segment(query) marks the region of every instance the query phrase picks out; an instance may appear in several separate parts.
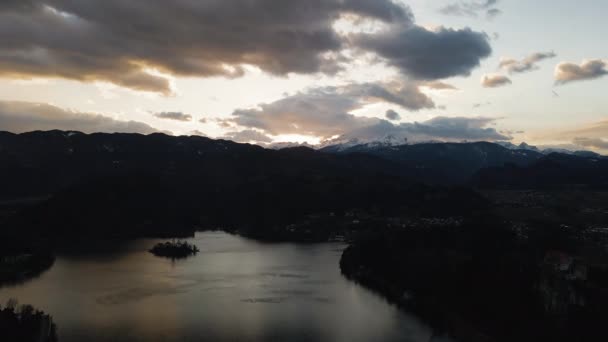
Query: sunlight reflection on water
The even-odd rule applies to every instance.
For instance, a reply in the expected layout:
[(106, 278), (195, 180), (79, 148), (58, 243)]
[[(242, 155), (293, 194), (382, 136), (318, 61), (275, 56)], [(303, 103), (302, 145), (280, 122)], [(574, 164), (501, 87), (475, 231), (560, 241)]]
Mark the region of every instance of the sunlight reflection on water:
[(398, 310), (376, 295), (345, 279), (340, 275), (338, 263), (343, 246), (335, 243), (308, 245), (262, 243), (218, 232), (204, 232), (189, 241), (198, 245), (201, 252), (193, 257), (175, 262), (151, 255), (146, 250), (159, 240), (137, 240), (105, 252), (79, 256), (72, 254), (58, 256), (55, 266), (39, 278), (20, 286), (0, 289), (0, 303), (12, 297), (51, 313), (59, 328), (60, 341), (305, 341), (431, 341), (431, 332), (414, 318)]

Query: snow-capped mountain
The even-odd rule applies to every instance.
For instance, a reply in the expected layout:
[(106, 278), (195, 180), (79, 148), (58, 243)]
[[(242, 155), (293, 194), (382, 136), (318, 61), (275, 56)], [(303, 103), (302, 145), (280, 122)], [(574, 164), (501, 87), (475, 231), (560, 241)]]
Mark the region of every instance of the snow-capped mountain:
[(328, 152), (341, 152), (357, 146), (361, 147), (374, 148), (389, 147), (400, 146), (409, 144), (407, 138), (398, 137), (393, 135), (388, 135), (383, 138), (376, 140), (367, 140), (356, 138), (339, 137), (335, 139), (328, 140), (317, 146), (318, 149)]
[(499, 141), (495, 143), (506, 148), (513, 150), (529, 150), (538, 152), (542, 152), (541, 151), (538, 147), (530, 145), (525, 142), (520, 143), (522, 144), (517, 145), (507, 141)]
[(269, 149), (278, 150), (279, 150), (287, 148), (302, 147), (306, 147), (314, 149), (315, 149), (319, 146), (313, 145), (312, 145), (306, 142), (302, 143), (296, 142), (276, 142), (278, 143), (274, 143), (264, 146), (265, 147)]

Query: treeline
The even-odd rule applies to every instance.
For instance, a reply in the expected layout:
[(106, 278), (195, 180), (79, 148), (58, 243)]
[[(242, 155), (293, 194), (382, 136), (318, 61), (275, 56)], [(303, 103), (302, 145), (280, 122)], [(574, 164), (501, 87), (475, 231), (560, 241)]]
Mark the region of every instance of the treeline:
[(38, 276), (52, 266), (55, 260), (54, 256), (49, 245), (34, 236), (27, 236), (24, 232), (0, 231), (0, 287), (4, 285), (16, 284)]
[(3, 309), (0, 304), (0, 338), (2, 341), (21, 342), (57, 342), (57, 327), (53, 322), (51, 317), (42, 311), (36, 309), (30, 305), (24, 305), (18, 306), (16, 301), (10, 300)]
[(378, 231), (360, 238), (344, 251), (340, 264), (343, 274), (381, 293), (394, 302), (426, 319), (437, 331), (449, 334), (462, 341), (605, 341), (608, 337), (605, 326), (608, 315), (608, 273), (605, 255), (599, 264), (577, 257), (586, 243), (583, 236), (584, 232), (543, 225), (532, 225), (523, 237), (494, 216), (468, 217), (461, 225), (454, 227), (429, 226), (397, 230)]
[(471, 180), (471, 184), (479, 188), (520, 189), (552, 189), (575, 188), (603, 190), (608, 190), (608, 158), (599, 156), (593, 156), (588, 157), (576, 155), (569, 155), (557, 153), (553, 153), (529, 165), (519, 165), (511, 163), (504, 165), (479, 169)]

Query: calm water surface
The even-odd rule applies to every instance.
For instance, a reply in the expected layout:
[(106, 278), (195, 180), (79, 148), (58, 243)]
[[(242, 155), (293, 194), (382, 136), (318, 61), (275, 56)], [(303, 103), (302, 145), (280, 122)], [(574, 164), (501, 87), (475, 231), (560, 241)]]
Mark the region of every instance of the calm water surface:
[(202, 251), (192, 258), (175, 262), (151, 255), (146, 251), (159, 240), (139, 240), (90, 255), (60, 254), (53, 267), (38, 278), (19, 286), (0, 288), (0, 303), (14, 297), (52, 314), (58, 326), (60, 342), (83, 341), (423, 341), (438, 341), (425, 326), (413, 317), (401, 312), (376, 295), (342, 277), (338, 265), (343, 244), (333, 243), (309, 245), (287, 244), (266, 244), (218, 232), (199, 233), (191, 241)]

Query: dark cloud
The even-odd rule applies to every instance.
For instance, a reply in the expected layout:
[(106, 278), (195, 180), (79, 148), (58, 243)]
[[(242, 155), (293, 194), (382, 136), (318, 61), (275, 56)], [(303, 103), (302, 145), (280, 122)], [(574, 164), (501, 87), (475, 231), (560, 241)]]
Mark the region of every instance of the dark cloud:
[[(390, 23), (412, 22), (412, 16), (409, 9), (390, 0), (318, 0), (310, 1), (288, 0), (212, 0), (202, 1), (180, 0), (173, 1), (159, 0), (137, 1), (111, 0), (95, 1), (53, 0), (2, 0), (0, 6), (0, 77), (56, 77), (86, 81), (106, 81), (137, 90), (172, 94), (170, 82), (162, 73), (183, 76), (241, 76), (244, 64), (254, 65), (271, 74), (334, 72), (340, 69), (339, 60), (335, 56), (343, 49), (345, 42), (334, 30), (333, 22), (346, 13)], [(157, 70), (162, 74), (149, 72), (149, 68)]]
[(225, 135), (224, 138), (238, 142), (247, 143), (272, 143), (272, 138), (256, 130), (252, 130), (248, 129), (249, 130), (230, 132)]
[(508, 77), (501, 75), (484, 75), (481, 83), (483, 87), (488, 88), (495, 88), (505, 86), (511, 84), (512, 82)]
[(406, 109), (414, 111), (422, 109), (428, 109), (436, 107), (434, 103), (426, 94), (421, 92), (418, 85), (414, 83), (386, 82), (388, 83), (372, 83), (352, 84), (344, 87), (334, 88), (339, 93), (344, 96), (348, 96), (359, 99), (364, 102), (384, 101), (390, 103), (399, 105)]
[(405, 109), (414, 110), (426, 108), (434, 108), (434, 104), (430, 98), (420, 91), (416, 85), (389, 82), (384, 84), (374, 83), (353, 84), (340, 87), (328, 87), (311, 89), (267, 104), (261, 104), (257, 109), (241, 109), (234, 111), (232, 117), (227, 122), (243, 127), (261, 130), (273, 135), (284, 134), (297, 134), (318, 136), (327, 138), (366, 125), (375, 120), (371, 118), (359, 118), (349, 113), (370, 103), (385, 102), (398, 105)]
[(500, 9), (494, 8), (490, 9), (489, 8), (486, 12), (486, 15), (488, 19), (492, 19), (495, 18), (503, 13)]
[(573, 63), (563, 62), (557, 65), (555, 71), (555, 76), (556, 84), (564, 84), (576, 81), (590, 80), (599, 78), (608, 74), (608, 62), (598, 59), (584, 61), (579, 65)]
[(477, 17), (481, 14), (485, 14), (487, 18), (491, 19), (501, 14), (502, 11), (494, 7), (498, 4), (498, 0), (486, 0), (482, 1), (463, 1), (446, 5), (439, 10), (439, 12), (445, 15)]
[(188, 122), (192, 120), (192, 116), (188, 114), (185, 114), (181, 112), (160, 112), (162, 113), (157, 113), (153, 115), (158, 118), (172, 120), (179, 121)]
[(539, 53), (535, 53), (528, 56), (521, 60), (518, 60), (510, 58), (502, 58), (498, 67), (512, 74), (517, 73), (522, 73), (538, 69), (537, 63), (543, 60), (553, 58), (557, 56), (554, 52), (541, 52)]
[(26, 10), (30, 9), (35, 5), (36, 1), (32, 0), (3, 0), (0, 4), (0, 10), (14, 10), (12, 11)]
[[(307, 74), (320, 72), (330, 74), (339, 71), (346, 60), (340, 53), (347, 47), (358, 47), (376, 52), (407, 74), (422, 79), (434, 79), (458, 75), (468, 75), (491, 50), (485, 35), (467, 29), (430, 31), (415, 25), (410, 9), (391, 0), (317, 0), (311, 1), (289, 0), (216, 0), (200, 1), (182, 0), (170, 1), (160, 0), (138, 1), (111, 0), (97, 1), (49, 0), (4, 0), (0, 8), (0, 77), (22, 78), (37, 77), (55, 77), (86, 81), (105, 81), (136, 90), (172, 95), (171, 82), (166, 75), (207, 77), (212, 76), (238, 77), (244, 73), (243, 65), (254, 65), (271, 74), (284, 75), (291, 73)], [(354, 40), (340, 35), (334, 30), (333, 23), (346, 14), (382, 21), (390, 27), (389, 31), (360, 35)]]
[(386, 119), (393, 121), (397, 121), (401, 120), (401, 118), (400, 114), (393, 110), (388, 110), (385, 114)]
[(19, 102), (8, 102), (0, 101), (0, 129), (3, 130), (18, 133), (40, 130), (51, 130), (56, 129), (78, 131), (86, 133), (105, 132), (112, 133), (116, 132), (125, 133), (136, 133), (147, 134), (158, 132), (158, 130), (142, 122), (117, 120), (109, 117), (96, 114), (76, 112), (66, 110), (47, 104), (41, 103)]
[(457, 30), (442, 27), (433, 31), (415, 25), (396, 25), (382, 33), (357, 35), (353, 39), (354, 43), (366, 50), (375, 51), (378, 55), (386, 60), (388, 64), (398, 68), (404, 74), (422, 80), (436, 80), (456, 76), (469, 76), (472, 70), (480, 65), (480, 60), (489, 56), (492, 50), (489, 44), (489, 37), (483, 33), (475, 32), (468, 28)]

